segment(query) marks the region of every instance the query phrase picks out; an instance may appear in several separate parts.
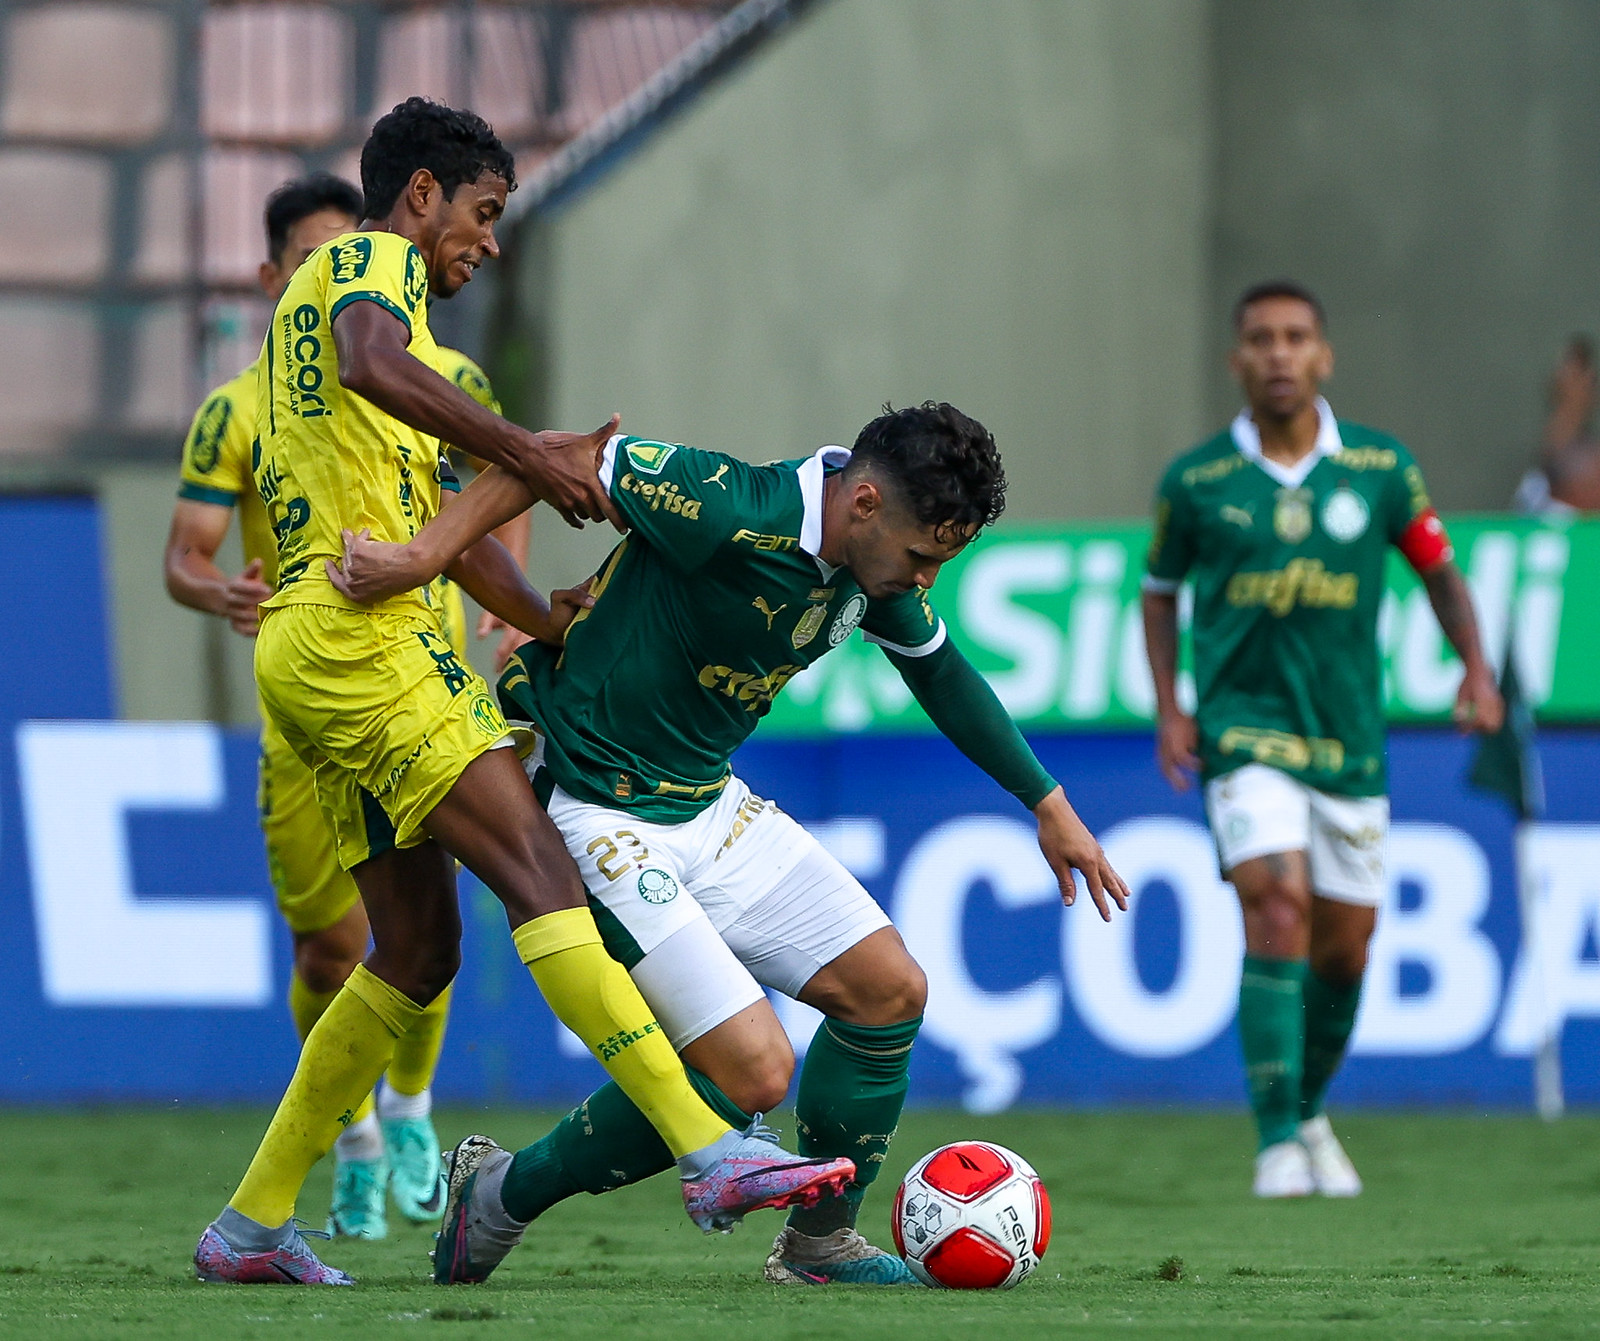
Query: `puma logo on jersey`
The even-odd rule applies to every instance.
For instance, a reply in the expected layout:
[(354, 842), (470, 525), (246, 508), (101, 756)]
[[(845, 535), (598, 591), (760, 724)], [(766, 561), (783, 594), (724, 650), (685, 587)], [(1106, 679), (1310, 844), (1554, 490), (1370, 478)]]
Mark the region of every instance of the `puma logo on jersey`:
[(1222, 520), (1231, 522), (1245, 529), (1253, 528), (1253, 516), (1250, 510), (1232, 505), (1223, 505), (1220, 509), (1220, 516)]
[(771, 631), (776, 614), (787, 608), (786, 602), (775, 609), (770, 608), (764, 597), (757, 596), (752, 603), (753, 607), (765, 616), (767, 625), (767, 630)]
[(703, 484), (717, 483), (722, 488), (726, 491), (726, 486), (723, 482), (723, 478), (729, 469), (728, 465), (725, 461), (717, 469), (712, 476), (702, 481)]

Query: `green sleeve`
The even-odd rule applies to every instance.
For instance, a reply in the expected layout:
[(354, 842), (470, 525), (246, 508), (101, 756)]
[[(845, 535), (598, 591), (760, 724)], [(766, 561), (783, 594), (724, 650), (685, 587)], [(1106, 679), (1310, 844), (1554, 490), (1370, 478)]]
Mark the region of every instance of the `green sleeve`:
[(1176, 463), (1166, 473), (1157, 491), (1153, 534), (1147, 558), (1146, 587), (1175, 590), (1185, 576), (1194, 558), (1194, 537), (1190, 501), (1182, 480), (1181, 463)]
[(954, 645), (945, 639), (934, 651), (910, 657), (884, 648), (886, 654), (933, 723), (967, 757), (1031, 810), (1059, 785), (1047, 773), (987, 682)]
[(1416, 518), (1426, 512), (1432, 505), (1421, 470), (1408, 451), (1396, 443), (1397, 465), (1386, 488), (1387, 508), (1387, 535), (1391, 542), (1397, 542)]
[(723, 454), (651, 440), (619, 436), (610, 440), (602, 456), (599, 476), (631, 533), (685, 573), (700, 568), (731, 535), (745, 535), (759, 548), (794, 548), (798, 536), (766, 535), (774, 510), (775, 472), (759, 470)]

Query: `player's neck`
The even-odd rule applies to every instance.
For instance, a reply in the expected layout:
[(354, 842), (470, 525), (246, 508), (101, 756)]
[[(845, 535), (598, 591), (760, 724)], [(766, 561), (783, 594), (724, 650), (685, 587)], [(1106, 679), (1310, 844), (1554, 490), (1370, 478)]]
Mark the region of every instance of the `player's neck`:
[(1284, 418), (1257, 409), (1252, 411), (1252, 420), (1258, 430), (1262, 454), (1265, 458), (1284, 465), (1296, 465), (1315, 449), (1320, 430), (1320, 413), (1315, 401), (1311, 401), (1290, 417)]

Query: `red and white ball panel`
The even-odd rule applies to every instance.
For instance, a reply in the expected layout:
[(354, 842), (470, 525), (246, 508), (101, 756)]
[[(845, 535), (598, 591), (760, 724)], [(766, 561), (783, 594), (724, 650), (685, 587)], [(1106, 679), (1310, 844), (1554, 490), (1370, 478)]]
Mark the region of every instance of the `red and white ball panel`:
[(1034, 1271), (1047, 1248), (1051, 1230), (1051, 1212), (1047, 1191), (1030, 1165), (1012, 1151), (988, 1142), (955, 1142), (932, 1152), (914, 1166), (897, 1192), (893, 1210), (893, 1233), (896, 1247), (912, 1271), (925, 1285), (958, 1289), (1011, 1288)]

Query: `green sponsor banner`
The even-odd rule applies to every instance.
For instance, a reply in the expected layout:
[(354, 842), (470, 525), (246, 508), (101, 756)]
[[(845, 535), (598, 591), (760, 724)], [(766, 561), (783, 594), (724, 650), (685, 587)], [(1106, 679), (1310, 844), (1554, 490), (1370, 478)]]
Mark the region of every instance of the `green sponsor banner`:
[[(1011, 714), (1028, 729), (1061, 730), (1145, 727), (1153, 721), (1153, 693), (1144, 652), (1139, 596), (1148, 523), (1003, 523), (945, 569), (932, 596), (957, 643), (989, 681)], [(1473, 515), (1446, 518), (1460, 563), (1473, 587), (1488, 655), (1497, 666), (1514, 639), (1524, 691), (1542, 722), (1600, 721), (1600, 522), (1577, 522), (1562, 526), (1520, 517)], [(806, 736), (844, 732), (928, 730), (931, 726), (886, 658), (858, 635), (790, 682), (775, 704), (762, 734)], [(1444, 640), (1419, 581), (1398, 554), (1391, 554), (1380, 632), (1388, 713), (1393, 722), (1447, 722), (1460, 676), (1460, 663)], [(1179, 689), (1192, 703), (1193, 685), (1184, 671)], [(1179, 603), (1187, 625), (1187, 589)]]

